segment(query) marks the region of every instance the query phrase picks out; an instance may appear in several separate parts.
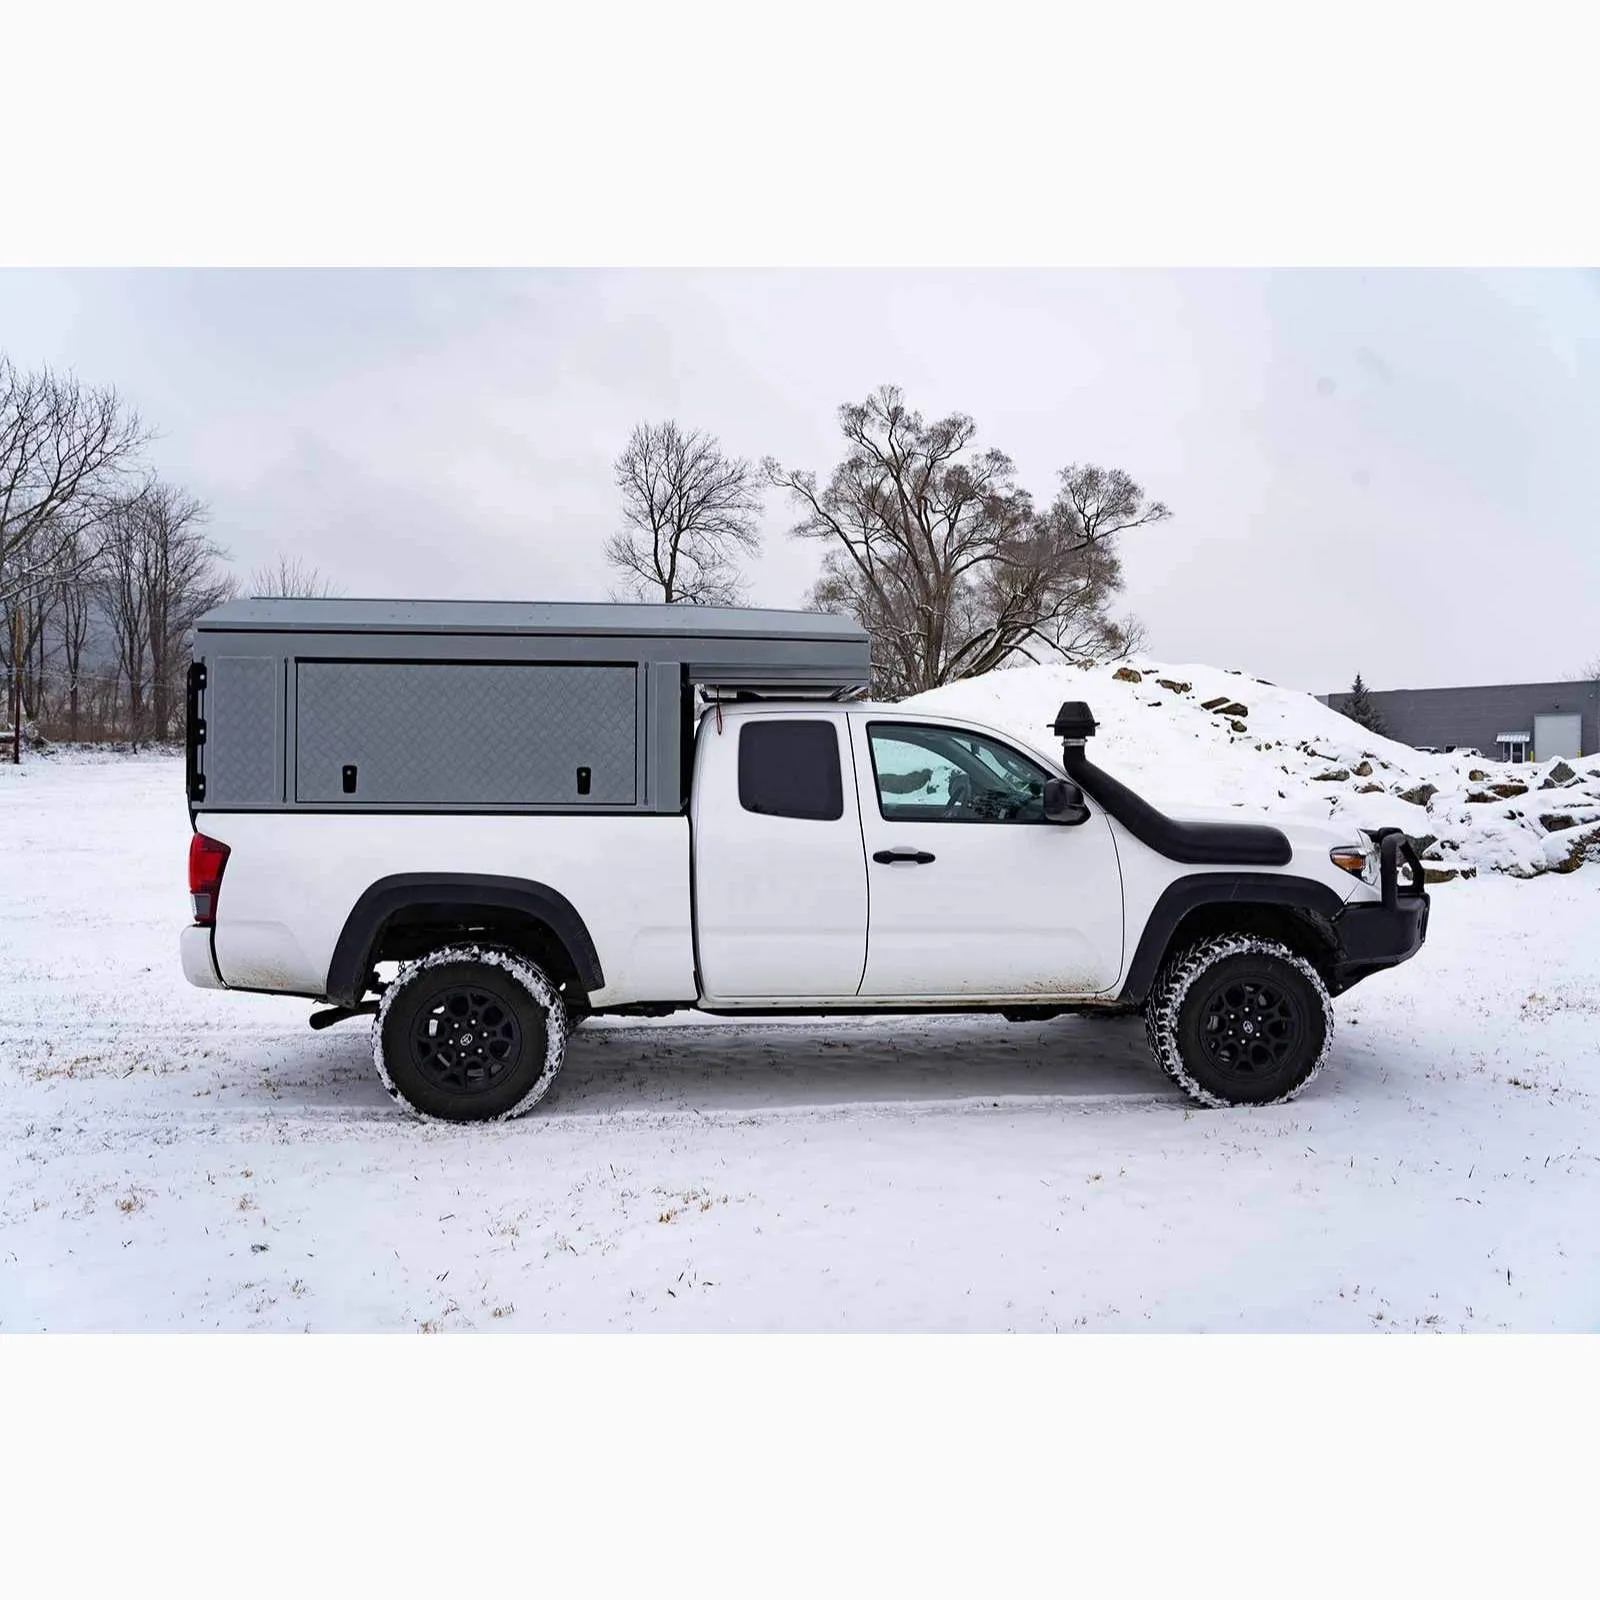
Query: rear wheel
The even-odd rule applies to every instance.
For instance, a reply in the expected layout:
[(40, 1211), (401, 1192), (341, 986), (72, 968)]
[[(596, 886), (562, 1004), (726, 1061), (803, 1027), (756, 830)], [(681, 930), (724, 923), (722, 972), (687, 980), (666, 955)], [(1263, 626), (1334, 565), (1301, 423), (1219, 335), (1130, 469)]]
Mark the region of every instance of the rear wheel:
[(387, 988), (374, 1024), (374, 1056), (382, 1081), (395, 1099), (421, 1116), (459, 1122), (506, 1119), (528, 1111), (549, 1091), (563, 1061), (568, 1028), (568, 1012), (556, 985), (535, 964), (507, 950), (464, 946), (446, 948), (404, 966)]
[(1198, 942), (1171, 958), (1157, 980), (1146, 1005), (1146, 1025), (1152, 1048), (1161, 1066), (1195, 1101), (1210, 1106), (1273, 1104), (1291, 1099), (1311, 1081), (1326, 1059), (1333, 1035), (1332, 1001), (1313, 964), (1278, 941), (1243, 935), (1222, 935)]

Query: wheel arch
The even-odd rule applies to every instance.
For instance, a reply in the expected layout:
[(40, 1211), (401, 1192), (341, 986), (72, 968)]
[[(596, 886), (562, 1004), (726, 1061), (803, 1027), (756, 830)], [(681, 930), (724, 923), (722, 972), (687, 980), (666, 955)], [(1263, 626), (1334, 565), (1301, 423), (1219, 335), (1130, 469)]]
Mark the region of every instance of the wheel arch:
[(1331, 992), (1335, 992), (1340, 943), (1333, 926), (1344, 905), (1334, 890), (1309, 878), (1267, 873), (1208, 873), (1185, 876), (1169, 884), (1153, 906), (1130, 964), (1120, 999), (1132, 1004), (1144, 1004), (1162, 966), (1173, 952), (1210, 935), (1233, 932), (1277, 939), (1312, 963)]
[(443, 943), (474, 939), (503, 943), (545, 966), (558, 982), (591, 992), (604, 987), (605, 980), (595, 943), (581, 915), (562, 893), (542, 882), (496, 875), (411, 873), (384, 877), (365, 889), (346, 919), (329, 962), (327, 997), (336, 1004), (356, 1005), (368, 986), (366, 977), (379, 960), (414, 958)]

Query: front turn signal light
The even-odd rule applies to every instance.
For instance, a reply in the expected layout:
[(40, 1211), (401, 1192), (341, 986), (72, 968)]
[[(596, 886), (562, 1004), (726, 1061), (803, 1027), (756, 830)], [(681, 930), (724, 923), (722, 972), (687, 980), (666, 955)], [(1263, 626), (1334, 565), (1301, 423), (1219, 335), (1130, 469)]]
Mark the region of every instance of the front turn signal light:
[(1334, 847), (1330, 852), (1330, 859), (1339, 869), (1370, 882), (1375, 859), (1372, 852), (1358, 844)]

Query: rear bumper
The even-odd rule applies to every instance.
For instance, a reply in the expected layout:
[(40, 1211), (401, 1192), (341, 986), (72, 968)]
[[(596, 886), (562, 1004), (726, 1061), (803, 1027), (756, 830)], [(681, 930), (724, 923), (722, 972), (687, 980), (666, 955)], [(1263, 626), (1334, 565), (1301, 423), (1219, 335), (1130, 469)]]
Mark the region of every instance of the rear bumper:
[(190, 984), (201, 988), (220, 989), (225, 987), (215, 964), (212, 949), (212, 931), (209, 927), (191, 926), (183, 930), (180, 936), (180, 957), (184, 976)]

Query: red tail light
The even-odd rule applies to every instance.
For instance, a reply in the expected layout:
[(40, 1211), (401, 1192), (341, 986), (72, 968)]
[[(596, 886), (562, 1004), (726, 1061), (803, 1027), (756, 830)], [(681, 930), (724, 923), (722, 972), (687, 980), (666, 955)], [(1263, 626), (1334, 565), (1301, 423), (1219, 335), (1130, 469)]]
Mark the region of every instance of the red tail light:
[(221, 881), (229, 853), (229, 846), (197, 832), (192, 838), (189, 855), (189, 882), (195, 923), (208, 927), (214, 924)]

